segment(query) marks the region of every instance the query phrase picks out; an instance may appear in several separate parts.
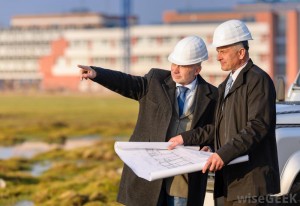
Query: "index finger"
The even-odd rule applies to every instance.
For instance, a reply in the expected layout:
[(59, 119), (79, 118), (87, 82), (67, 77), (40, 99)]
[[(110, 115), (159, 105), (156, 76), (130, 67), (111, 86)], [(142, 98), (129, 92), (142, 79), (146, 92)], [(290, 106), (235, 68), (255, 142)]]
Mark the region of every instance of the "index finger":
[(168, 146), (168, 150), (171, 150), (175, 148), (178, 144), (177, 142), (171, 142), (173, 143)]
[(77, 65), (77, 67), (78, 67), (85, 70), (89, 70), (91, 68), (89, 66), (81, 65)]
[(206, 173), (206, 172), (208, 168), (208, 166), (209, 168), (211, 164), (211, 160), (209, 159), (208, 159), (205, 165), (202, 170), (202, 173)]

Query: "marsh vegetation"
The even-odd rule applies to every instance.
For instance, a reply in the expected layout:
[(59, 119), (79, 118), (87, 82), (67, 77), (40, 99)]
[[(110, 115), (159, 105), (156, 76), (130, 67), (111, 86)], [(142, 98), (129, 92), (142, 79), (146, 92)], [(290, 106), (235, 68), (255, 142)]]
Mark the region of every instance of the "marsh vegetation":
[[(118, 205), (115, 201), (119, 183), (122, 164), (112, 148), (116, 138), (126, 141), (131, 133), (135, 124), (138, 110), (137, 102), (115, 95), (110, 96), (72, 95), (1, 95), (0, 116), (1, 121), (0, 128), (0, 143), (2, 147), (17, 144), (24, 142), (40, 141), (63, 146), (67, 139), (89, 136), (99, 137), (99, 141), (89, 146), (66, 150), (59, 146), (30, 158), (18, 157), (0, 160), (0, 179), (5, 180), (5, 187), (0, 189), (0, 205), (10, 206), (21, 200), (31, 201), (37, 206), (76, 206)], [(46, 170), (36, 174), (32, 173), (32, 168), (37, 165), (43, 166), (44, 163)]]

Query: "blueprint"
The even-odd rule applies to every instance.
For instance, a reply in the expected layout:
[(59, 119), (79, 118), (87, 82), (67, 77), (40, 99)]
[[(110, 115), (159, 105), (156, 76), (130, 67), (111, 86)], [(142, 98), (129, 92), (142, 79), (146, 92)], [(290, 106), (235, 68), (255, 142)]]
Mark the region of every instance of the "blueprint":
[[(149, 181), (151, 181), (159, 179), (173, 176), (181, 174), (189, 173), (202, 170), (207, 160), (212, 153), (208, 152), (199, 151), (199, 147), (189, 147), (179, 146), (172, 150), (168, 150), (167, 147), (172, 143), (166, 142), (116, 142), (114, 147), (116, 152), (122, 161), (133, 170), (134, 173), (138, 176)], [(247, 157), (244, 156), (237, 159), (232, 163), (237, 163), (243, 161), (248, 161)]]

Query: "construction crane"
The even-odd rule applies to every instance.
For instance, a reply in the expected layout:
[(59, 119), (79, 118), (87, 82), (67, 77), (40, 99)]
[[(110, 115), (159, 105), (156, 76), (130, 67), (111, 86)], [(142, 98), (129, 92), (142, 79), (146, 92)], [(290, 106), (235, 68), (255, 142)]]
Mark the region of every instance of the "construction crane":
[(130, 62), (131, 58), (130, 51), (130, 23), (131, 5), (131, 0), (123, 0), (123, 16), (122, 20), (123, 20), (122, 26), (123, 30), (123, 60), (124, 72), (126, 73), (130, 73)]

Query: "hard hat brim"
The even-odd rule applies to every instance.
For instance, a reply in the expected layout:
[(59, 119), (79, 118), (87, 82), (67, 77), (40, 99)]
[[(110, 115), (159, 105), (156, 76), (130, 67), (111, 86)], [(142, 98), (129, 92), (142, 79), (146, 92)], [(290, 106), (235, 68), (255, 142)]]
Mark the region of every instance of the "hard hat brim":
[(251, 38), (240, 39), (238, 40), (234, 39), (229, 41), (223, 42), (219, 42), (215, 43), (215, 42), (211, 44), (215, 47), (219, 47), (228, 46), (241, 42), (251, 40), (253, 40), (252, 36)]
[(168, 61), (172, 63), (177, 65), (181, 65), (183, 66), (196, 64), (204, 61), (208, 59), (208, 56), (203, 57), (201, 58), (195, 59), (191, 61), (177, 61), (179, 60), (173, 57), (173, 53), (171, 53), (168, 57)]

